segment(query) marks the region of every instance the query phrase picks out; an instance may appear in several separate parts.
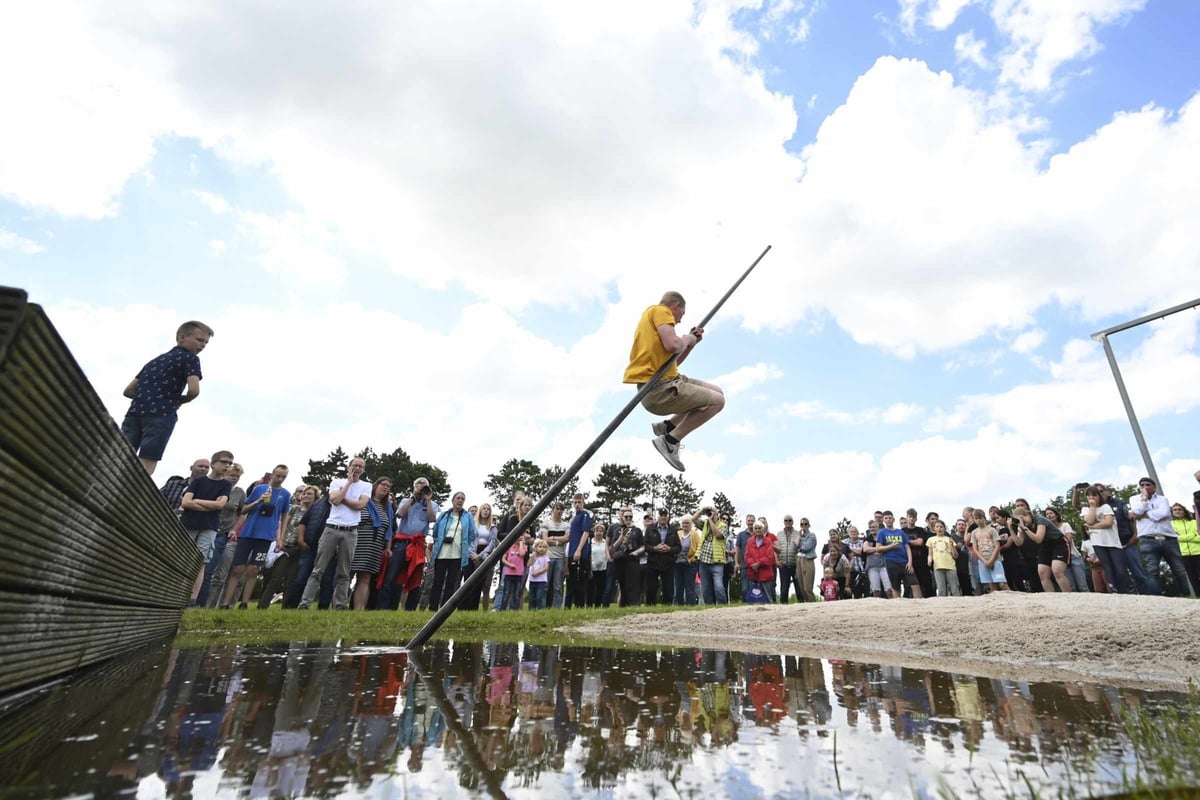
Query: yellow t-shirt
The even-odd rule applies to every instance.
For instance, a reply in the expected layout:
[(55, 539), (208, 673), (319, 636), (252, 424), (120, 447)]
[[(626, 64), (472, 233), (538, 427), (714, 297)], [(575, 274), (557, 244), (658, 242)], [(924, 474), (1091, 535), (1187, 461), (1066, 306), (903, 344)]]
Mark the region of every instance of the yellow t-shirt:
[(953, 540), (948, 536), (935, 536), (927, 540), (927, 545), (932, 556), (934, 569), (945, 570), (956, 570), (955, 552), (956, 546)]
[[(630, 362), (624, 374), (623, 382), (629, 384), (640, 384), (648, 382), (654, 374), (672, 355), (663, 345), (657, 327), (663, 324), (676, 325), (674, 315), (670, 308), (659, 303), (646, 309), (636, 327), (630, 355)], [(664, 381), (678, 376), (678, 368), (673, 364), (663, 376)]]

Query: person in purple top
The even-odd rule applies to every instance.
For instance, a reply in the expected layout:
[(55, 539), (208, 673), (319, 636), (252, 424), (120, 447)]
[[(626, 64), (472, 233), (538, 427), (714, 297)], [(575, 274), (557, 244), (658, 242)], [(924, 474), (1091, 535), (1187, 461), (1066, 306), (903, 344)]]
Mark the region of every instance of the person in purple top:
[(178, 328), (175, 347), (145, 364), (134, 379), (125, 387), (124, 396), (132, 401), (121, 426), (122, 432), (134, 449), (148, 473), (152, 474), (162, 457), (177, 420), (177, 410), (180, 405), (193, 401), (199, 394), (199, 384), (202, 374), (198, 356), (214, 333), (209, 326), (195, 320), (184, 323)]

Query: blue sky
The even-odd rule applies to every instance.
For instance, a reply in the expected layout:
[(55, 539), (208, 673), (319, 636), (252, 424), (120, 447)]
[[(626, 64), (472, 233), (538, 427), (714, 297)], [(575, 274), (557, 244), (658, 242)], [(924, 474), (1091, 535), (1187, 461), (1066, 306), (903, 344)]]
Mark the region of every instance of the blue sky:
[[(1130, 482), (1144, 471), (1093, 331), (1197, 296), (1200, 58), (1193, 47), (1200, 9), (1188, 2), (1116, 0), (1063, 4), (1046, 0), (614, 4), (586, 9), (530, 1), (504, 16), (459, 2), (348, 12), (333, 21), (303, 4), (284, 19), (227, 4), (211, 14), (183, 5), (146, 17), (136, 6), (64, 4), (2, 12), (0, 68), (30, 76), (0, 88), (3, 106), (22, 113), (0, 133), (0, 282), (21, 287), (47, 308), (115, 417), (124, 414), (120, 388), (192, 316), (214, 325), (201, 400), (185, 410), (161, 471), (178, 473), (196, 456), (227, 447), (255, 474), (282, 460), (297, 469), (336, 446), (400, 447), (449, 471), (452, 484), (479, 499), (484, 477), (511, 456), (568, 465), (630, 396), (619, 380), (636, 316), (667, 287), (683, 291), (697, 320), (767, 243), (775, 249), (721, 314), (685, 370), (730, 388), (727, 411), (686, 441), (687, 478), (771, 519), (798, 512), (829, 522), (884, 506), (940, 509), (1050, 496), (1083, 478)], [(1189, 312), (1113, 339), (1169, 497), (1182, 500), (1194, 487), (1198, 316)], [(665, 473), (648, 440), (648, 415), (638, 410), (583, 473), (611, 460)]]

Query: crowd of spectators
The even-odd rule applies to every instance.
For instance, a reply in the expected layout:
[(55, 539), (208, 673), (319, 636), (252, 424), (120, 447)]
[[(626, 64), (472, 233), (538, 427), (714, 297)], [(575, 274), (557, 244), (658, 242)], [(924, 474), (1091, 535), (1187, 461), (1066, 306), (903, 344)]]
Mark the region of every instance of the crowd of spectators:
[[(821, 542), (807, 517), (784, 516), (774, 531), (768, 518), (748, 514), (741, 529), (710, 506), (676, 516), (665, 508), (622, 506), (606, 522), (595, 519), (582, 494), (573, 495), (570, 511), (558, 500), (506, 550), (473, 590), (457, 601), (459, 609), (507, 610), (638, 605), (715, 605), (733, 601), (779, 603), (856, 599), (979, 595), (994, 591), (1053, 592), (1086, 591), (1194, 596), (1200, 584), (1200, 540), (1196, 529), (1197, 491), (1191, 510), (1160, 495), (1155, 480), (1146, 476), (1128, 499), (1101, 484), (1079, 484), (1068, 502), (1078, 505), (1082, 530), (1072, 530), (1059, 507), (1035, 508), (1020, 497), (1011, 506), (965, 507), (951, 523), (938, 513), (876, 511), (865, 524), (834, 527)], [(288, 468), (279, 464), (244, 491), (238, 485), (244, 472), (227, 450), (193, 463), (191, 478), (172, 477), (162, 489), (207, 563), (192, 592), (195, 605), (247, 608), (263, 573), (257, 606), (378, 610), (441, 608), (532, 509), (533, 499), (518, 491), (508, 512), (497, 516), (489, 504), (467, 505), (463, 492), (454, 493), (446, 510), (435, 501), (428, 480), (418, 477), (404, 494), (395, 494), (389, 477), (364, 480), (365, 463), (358, 457), (327, 488), (303, 485), (285, 490)]]

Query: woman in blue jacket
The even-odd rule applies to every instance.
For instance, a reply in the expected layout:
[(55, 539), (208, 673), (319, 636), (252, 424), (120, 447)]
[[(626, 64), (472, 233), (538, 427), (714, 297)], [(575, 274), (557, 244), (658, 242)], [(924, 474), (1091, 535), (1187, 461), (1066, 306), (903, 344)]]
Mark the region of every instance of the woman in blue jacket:
[(437, 610), (456, 591), (462, 579), (463, 570), (467, 565), (470, 554), (474, 552), (477, 530), (473, 516), (464, 510), (465, 496), (461, 490), (453, 495), (450, 508), (440, 514), (434, 527), (434, 541), (431, 556), (433, 562), (434, 576), (430, 597), (430, 607)]

